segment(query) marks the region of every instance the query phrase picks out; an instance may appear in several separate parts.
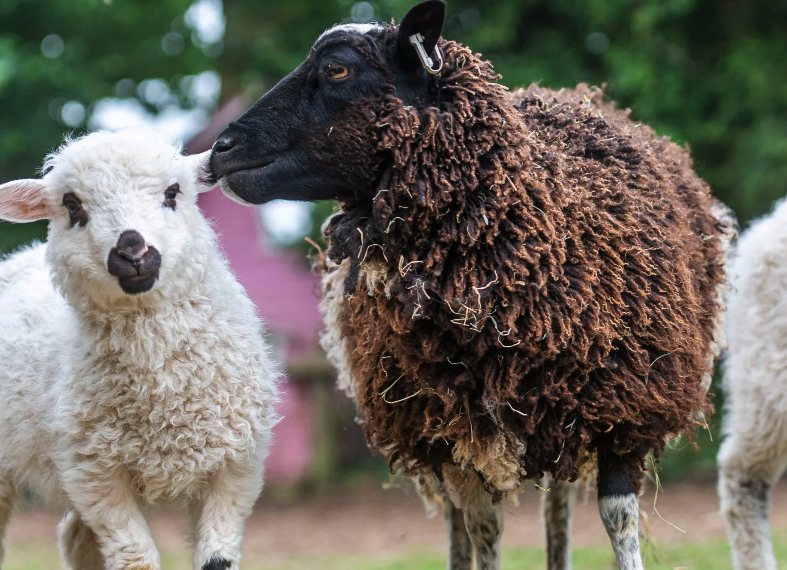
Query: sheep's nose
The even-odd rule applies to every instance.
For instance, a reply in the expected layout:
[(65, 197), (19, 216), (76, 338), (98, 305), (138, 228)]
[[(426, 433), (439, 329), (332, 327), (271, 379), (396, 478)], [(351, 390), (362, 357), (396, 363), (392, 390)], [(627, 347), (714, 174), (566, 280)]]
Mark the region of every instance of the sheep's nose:
[(210, 169), (218, 181), (225, 176), (258, 164), (252, 164), (247, 154), (249, 140), (245, 130), (236, 123), (231, 123), (218, 137), (213, 146), (210, 161)]
[(224, 153), (229, 151), (237, 145), (237, 140), (232, 134), (225, 132), (220, 135), (214, 143), (212, 149), (214, 154)]
[(136, 266), (141, 265), (142, 258), (148, 251), (145, 240), (141, 234), (135, 230), (125, 230), (119, 237), (116, 246), (118, 256), (130, 262)]
[[(107, 269), (110, 274), (121, 279), (121, 287), (125, 278), (127, 286), (129, 281), (150, 276), (157, 276), (161, 265), (161, 255), (155, 247), (147, 245), (142, 235), (134, 230), (126, 230), (119, 236), (116, 246), (111, 249), (107, 261)], [(155, 279), (150, 280), (151, 287)]]

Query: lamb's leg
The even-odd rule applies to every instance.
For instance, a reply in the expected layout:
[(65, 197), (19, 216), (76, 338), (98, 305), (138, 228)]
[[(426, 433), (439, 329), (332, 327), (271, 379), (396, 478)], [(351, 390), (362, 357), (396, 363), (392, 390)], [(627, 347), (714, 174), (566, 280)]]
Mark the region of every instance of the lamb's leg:
[(556, 481), (546, 478), (544, 487), (549, 489), (549, 492), (543, 494), (543, 511), (547, 548), (547, 570), (571, 570), (571, 544), (570, 540), (571, 524), (574, 503), (577, 492), (577, 484), (561, 481)]
[(82, 521), (77, 512), (71, 509), (65, 515), (58, 526), (58, 544), (60, 549), (63, 568), (67, 570), (104, 570), (104, 561), (101, 554), (98, 540), (94, 532)]
[(110, 470), (102, 469), (89, 462), (82, 462), (63, 472), (63, 482), (67, 493), (80, 518), (95, 533), (105, 564), (105, 570), (160, 570), (160, 558), (145, 520), (133, 493), (126, 473), (121, 470)]
[(465, 515), (462, 509), (455, 506), (449, 496), (445, 498), (445, 512), (448, 535), (449, 549), (448, 570), (471, 570), (472, 560), (472, 547), (465, 523)]
[(762, 439), (768, 443), (767, 449), (758, 449), (758, 442), (743, 442), (733, 433), (723, 444), (719, 456), (719, 492), (722, 513), (724, 517), (731, 546), (735, 570), (776, 570), (777, 564), (773, 549), (769, 519), (771, 487), (784, 470), (783, 450), (778, 450), (767, 437)]
[(476, 564), (475, 570), (500, 570), (500, 557), (501, 553), (500, 542), (503, 530), (503, 512), (502, 505), (494, 503), (492, 495), (485, 491), (478, 477), (473, 477), (469, 483), (463, 507), (466, 528), (473, 546)]
[(599, 449), (598, 504), (603, 524), (611, 539), (619, 570), (643, 570), (643, 564), (640, 550), (638, 525), (639, 519), (639, 506), (638, 493), (642, 477), (641, 462), (632, 457), (614, 455)]
[(2, 565), (5, 554), (5, 543), (4, 536), (7, 525), (13, 510), (14, 501), (16, 497), (16, 491), (15, 487), (12, 483), (4, 481), (0, 483), (0, 565)]
[(258, 460), (252, 464), (240, 466), (236, 465), (229, 466), (214, 476), (207, 494), (202, 501), (194, 501), (191, 506), (191, 513), (194, 537), (193, 570), (238, 570), (245, 519), (250, 515), (262, 488), (263, 480), (262, 460)]

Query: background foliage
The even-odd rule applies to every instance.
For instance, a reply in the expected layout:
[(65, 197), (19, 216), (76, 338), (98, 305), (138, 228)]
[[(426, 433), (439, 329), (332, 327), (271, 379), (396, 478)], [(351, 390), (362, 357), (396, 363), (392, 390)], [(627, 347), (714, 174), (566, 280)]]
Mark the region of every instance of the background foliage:
[[(767, 210), (787, 188), (787, 0), (449, 0), (445, 36), (466, 43), (492, 60), (511, 88), (536, 81), (553, 89), (582, 82), (607, 85), (607, 93), (624, 107), (631, 107), (634, 118), (691, 147), (698, 172), (711, 184), (716, 194), (736, 211), (742, 224)], [(58, 146), (64, 134), (94, 126), (103, 100), (124, 103), (151, 116), (173, 114), (173, 110), (202, 111), (192, 116), (204, 119), (219, 100), (195, 91), (196, 77), (221, 78), (221, 100), (243, 92), (257, 97), (303, 60), (316, 36), (334, 22), (399, 19), (413, 0), (378, 0), (372, 3), (335, 0), (132, 0), (0, 0), (0, 181), (33, 176), (45, 153)], [(0, 226), (0, 249), (10, 249), (44, 232), (42, 225)], [(219, 19), (202, 30), (196, 17), (201, 9), (219, 13)], [(314, 208), (313, 235), (332, 205)], [(705, 446), (705, 463), (712, 462), (712, 447)]]

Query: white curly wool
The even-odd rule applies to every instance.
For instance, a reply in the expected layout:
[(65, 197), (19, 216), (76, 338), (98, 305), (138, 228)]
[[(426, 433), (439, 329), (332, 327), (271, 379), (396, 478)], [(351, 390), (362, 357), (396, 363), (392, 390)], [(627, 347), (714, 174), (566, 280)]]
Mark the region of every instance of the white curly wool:
[(770, 214), (757, 221), (742, 235), (731, 265), (726, 329), (729, 348), (725, 363), (724, 386), (727, 396), (724, 423), (725, 440), (719, 454), (721, 507), (732, 548), (734, 565), (737, 570), (775, 570), (777, 566), (772, 547), (768, 517), (771, 487), (787, 467), (787, 201), (780, 201)]
[[(47, 159), (44, 178), (0, 185), (0, 217), (17, 221), (50, 218), (47, 244), (27, 248), (0, 262), (0, 525), (7, 523), (16, 487), (26, 485), (47, 501), (66, 504), (73, 509), (59, 526), (64, 566), (75, 570), (159, 570), (160, 562), (139, 504), (165, 501), (188, 505), (193, 520), (194, 569), (237, 569), (244, 523), (263, 486), (263, 462), (276, 418), (278, 367), (273, 361), (254, 307), (228, 266), (211, 228), (197, 207), (197, 193), (210, 187), (199, 179), (209, 155), (189, 156), (154, 132), (133, 130), (116, 133), (98, 132), (69, 143)], [(125, 230), (137, 230), (161, 255), (160, 277), (149, 292), (127, 295), (107, 269), (107, 256)], [(62, 196), (70, 192), (78, 196), (89, 219), (85, 225), (72, 224)], [(164, 204), (166, 189), (177, 182), (180, 190), (174, 210)]]

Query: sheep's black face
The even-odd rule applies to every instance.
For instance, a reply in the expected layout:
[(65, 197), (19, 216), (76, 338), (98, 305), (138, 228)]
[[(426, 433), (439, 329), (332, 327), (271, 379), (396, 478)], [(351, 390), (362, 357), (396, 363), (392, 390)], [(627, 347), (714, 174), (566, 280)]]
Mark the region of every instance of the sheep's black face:
[(338, 25), (318, 39), (307, 59), (221, 134), (214, 145), (211, 166), (225, 194), (246, 204), (259, 204), (278, 199), (314, 201), (328, 199), (361, 202), (374, 194), (388, 158), (378, 143), (378, 114), (385, 100), (395, 96), (401, 105), (421, 108), (434, 102), (436, 95), (433, 77), (422, 66), (410, 37), (420, 32), (426, 52), (433, 53), (442, 28), (445, 6), (440, 0), (429, 0), (411, 9), (398, 28), (367, 25)]

